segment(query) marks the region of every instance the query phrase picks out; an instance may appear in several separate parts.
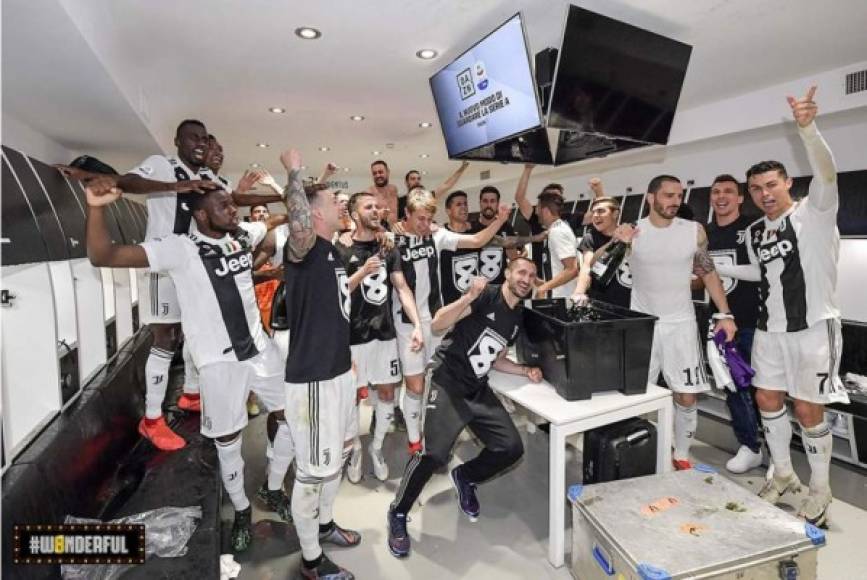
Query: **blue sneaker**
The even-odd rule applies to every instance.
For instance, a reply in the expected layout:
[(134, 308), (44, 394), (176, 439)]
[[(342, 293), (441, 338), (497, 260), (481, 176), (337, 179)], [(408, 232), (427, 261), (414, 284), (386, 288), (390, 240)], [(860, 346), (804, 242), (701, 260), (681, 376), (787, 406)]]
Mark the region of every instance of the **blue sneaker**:
[(398, 558), (403, 558), (409, 555), (411, 545), (411, 541), (406, 526), (408, 518), (406, 514), (397, 513), (394, 509), (390, 508), (387, 515), (388, 525), (388, 546), (392, 555)]
[(458, 466), (451, 471), (451, 479), (458, 494), (459, 506), (462, 511), (467, 515), (471, 522), (476, 522), (480, 512), (480, 505), (476, 495), (476, 484), (470, 482), (465, 479), (460, 471), (462, 466)]

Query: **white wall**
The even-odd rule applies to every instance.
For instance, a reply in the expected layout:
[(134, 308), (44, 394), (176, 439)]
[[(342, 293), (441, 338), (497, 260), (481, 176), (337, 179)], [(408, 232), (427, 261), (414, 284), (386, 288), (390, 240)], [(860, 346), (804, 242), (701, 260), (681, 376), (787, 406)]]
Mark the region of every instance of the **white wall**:
[(4, 110), (2, 116), (2, 141), (3, 145), (19, 151), (34, 158), (49, 164), (60, 163), (68, 163), (79, 154), (34, 129), (29, 125), (13, 116)]

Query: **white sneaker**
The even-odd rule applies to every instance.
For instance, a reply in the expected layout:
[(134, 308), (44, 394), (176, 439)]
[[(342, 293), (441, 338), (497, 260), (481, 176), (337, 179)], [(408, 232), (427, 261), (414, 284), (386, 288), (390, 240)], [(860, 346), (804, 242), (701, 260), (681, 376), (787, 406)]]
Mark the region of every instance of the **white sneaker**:
[(819, 527), (826, 527), (828, 519), (828, 509), (832, 500), (832, 496), (830, 490), (826, 490), (818, 492), (811, 489), (808, 496), (803, 502), (798, 515), (804, 518), (807, 522)]
[(356, 484), (360, 482), (362, 478), (362, 451), (360, 445), (356, 447), (353, 447), (346, 473), (347, 474), (347, 478), (351, 483)]
[(748, 446), (741, 445), (736, 455), (731, 458), (726, 464), (726, 468), (730, 473), (741, 474), (746, 472), (761, 465), (762, 461), (762, 455), (761, 451), (757, 452), (753, 452)]
[(385, 481), (388, 479), (389, 471), (388, 466), (382, 454), (382, 450), (374, 448), (372, 444), (369, 447), (369, 453), (372, 461), (374, 474), (377, 479), (381, 481)]

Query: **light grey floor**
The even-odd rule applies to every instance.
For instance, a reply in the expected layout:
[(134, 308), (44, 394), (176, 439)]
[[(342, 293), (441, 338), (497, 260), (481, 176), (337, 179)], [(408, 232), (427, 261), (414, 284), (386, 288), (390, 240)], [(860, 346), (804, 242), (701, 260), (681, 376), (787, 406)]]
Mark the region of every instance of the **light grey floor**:
[[(521, 464), (494, 481), (479, 487), (482, 515), (477, 523), (471, 523), (459, 512), (449, 478), (435, 474), (412, 513), (409, 528), (414, 550), (407, 560), (394, 559), (387, 550), (385, 516), (400, 479), (407, 458), (404, 433), (389, 434), (384, 448), (391, 472), (389, 481), (380, 484), (369, 472), (369, 458), (365, 457), (365, 479), (357, 486), (344, 480), (335, 507), (335, 519), (339, 524), (362, 532), (362, 545), (348, 550), (326, 549), (333, 560), (354, 572), (358, 579), (393, 579), (443, 580), (455, 578), (518, 579), (572, 578), (567, 567), (553, 569), (547, 562), (548, 437), (541, 430), (533, 434), (522, 433), (527, 451)], [(867, 518), (864, 510), (837, 498), (833, 505), (827, 546), (819, 551), (820, 579), (867, 579)], [(254, 499), (255, 544), (249, 553), (236, 557), (242, 565), (241, 580), (296, 578), (300, 559), (293, 526), (276, 522), (276, 514), (262, 511), (262, 506)], [(246, 487), (251, 498), (264, 479), (264, 419), (253, 420), (245, 433)], [(835, 466), (832, 475), (832, 488), (845, 488), (847, 496), (858, 498), (862, 507), (867, 501), (867, 478), (864, 474)], [(731, 454), (700, 442), (693, 448), (696, 459), (725, 471), (722, 467)], [(454, 463), (473, 456), (479, 451), (471, 440), (463, 440), (457, 445)], [(750, 488), (758, 489), (763, 478), (764, 468), (733, 479)], [(567, 468), (567, 483), (580, 481), (578, 454)], [(366, 445), (370, 408), (362, 404), (362, 441)], [(806, 462), (802, 454), (795, 452), (796, 468), (806, 481)], [(224, 520), (231, 518), (231, 507), (224, 504)]]

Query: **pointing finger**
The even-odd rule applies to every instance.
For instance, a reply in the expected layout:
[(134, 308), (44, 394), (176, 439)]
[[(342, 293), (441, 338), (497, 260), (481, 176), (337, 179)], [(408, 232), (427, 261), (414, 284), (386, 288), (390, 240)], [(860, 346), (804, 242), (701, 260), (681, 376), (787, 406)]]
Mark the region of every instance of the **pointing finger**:
[(809, 101), (813, 101), (813, 99), (817, 89), (817, 85), (812, 85), (808, 91), (806, 96), (806, 100)]

